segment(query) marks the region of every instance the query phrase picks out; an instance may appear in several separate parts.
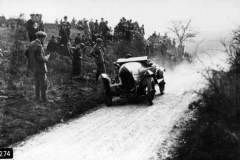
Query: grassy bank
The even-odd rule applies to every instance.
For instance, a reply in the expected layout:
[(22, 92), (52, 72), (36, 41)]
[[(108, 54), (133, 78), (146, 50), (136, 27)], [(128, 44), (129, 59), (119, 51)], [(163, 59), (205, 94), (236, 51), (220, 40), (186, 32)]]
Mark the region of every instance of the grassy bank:
[[(101, 102), (99, 99), (99, 93), (93, 90), (94, 86), (94, 71), (96, 68), (93, 60), (86, 55), (84, 56), (82, 68), (83, 69), (82, 76), (74, 81), (71, 80), (71, 73), (72, 69), (71, 62), (71, 58), (62, 56), (55, 53), (51, 55), (48, 65), (47, 63), (49, 71), (47, 75), (48, 77), (48, 86), (47, 95), (49, 99), (53, 101), (53, 103), (45, 104), (40, 104), (33, 101), (34, 95), (34, 82), (33, 75), (27, 71), (27, 67), (26, 58), (24, 57), (24, 53), (28, 40), (24, 37), (25, 33), (23, 27), (13, 29), (9, 28), (0, 28), (0, 33), (1, 37), (0, 42), (0, 46), (3, 55), (0, 59), (0, 138), (0, 148), (5, 147), (9, 145), (23, 140), (30, 135), (35, 134), (55, 124), (64, 122), (69, 119), (76, 117), (86, 112), (95, 108)], [(92, 48), (88, 47), (87, 52)], [(58, 33), (55, 29), (53, 32)]]
[[(240, 88), (240, 57), (234, 52), (229, 52), (228, 47), (226, 46), (226, 51), (229, 55), (230, 71), (223, 71), (209, 70), (206, 77), (208, 81), (208, 88), (199, 93), (200, 100), (191, 104), (188, 109), (193, 113), (194, 113), (193, 118), (178, 125), (179, 127), (174, 128), (172, 132), (181, 130), (180, 137), (177, 138), (177, 143), (173, 145), (170, 151), (171, 158), (167, 159), (180, 160), (236, 160), (240, 159)], [(239, 41), (233, 41), (236, 48), (240, 45)]]
[[(1, 127), (0, 132), (0, 148), (5, 147), (16, 142), (24, 140), (27, 136), (35, 134), (55, 124), (64, 122), (96, 107), (100, 103), (97, 93), (92, 90), (91, 88), (87, 87), (83, 84), (69, 84), (56, 91), (52, 91), (48, 93), (48, 97), (54, 100), (53, 103), (45, 104), (39, 104), (32, 101), (32, 98), (28, 98), (24, 95), (19, 93), (17, 98), (15, 93), (13, 98), (7, 98), (11, 104), (1, 107), (0, 123)], [(18, 101), (15, 103), (11, 103), (11, 102)]]

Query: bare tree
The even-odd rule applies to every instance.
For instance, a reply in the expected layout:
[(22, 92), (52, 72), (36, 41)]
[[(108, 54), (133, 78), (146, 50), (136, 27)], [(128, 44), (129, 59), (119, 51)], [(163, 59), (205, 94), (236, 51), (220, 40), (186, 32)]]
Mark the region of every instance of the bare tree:
[(167, 28), (169, 29), (169, 30), (175, 34), (176, 34), (178, 40), (180, 45), (184, 44), (182, 43), (186, 41), (192, 40), (192, 38), (197, 37), (195, 36), (199, 33), (193, 29), (192, 26), (192, 21), (191, 19), (185, 22), (183, 21), (171, 21), (171, 25), (173, 26)]

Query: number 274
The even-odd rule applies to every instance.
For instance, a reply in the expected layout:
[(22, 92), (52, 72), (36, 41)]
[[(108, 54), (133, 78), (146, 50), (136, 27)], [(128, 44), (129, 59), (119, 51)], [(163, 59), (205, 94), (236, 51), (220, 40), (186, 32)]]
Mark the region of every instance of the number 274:
[(4, 157), (12, 155), (10, 153), (10, 152), (11, 151), (0, 151), (0, 157)]

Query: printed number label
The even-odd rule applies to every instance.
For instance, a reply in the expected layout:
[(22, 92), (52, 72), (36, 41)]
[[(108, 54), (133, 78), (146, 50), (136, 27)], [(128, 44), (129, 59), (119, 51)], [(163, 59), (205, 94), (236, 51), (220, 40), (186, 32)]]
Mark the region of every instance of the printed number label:
[(115, 86), (123, 84), (122, 83), (120, 77), (116, 76), (117, 77), (110, 77), (110, 86)]
[(13, 157), (13, 149), (11, 148), (3, 148), (5, 149), (0, 149), (0, 159), (12, 159)]

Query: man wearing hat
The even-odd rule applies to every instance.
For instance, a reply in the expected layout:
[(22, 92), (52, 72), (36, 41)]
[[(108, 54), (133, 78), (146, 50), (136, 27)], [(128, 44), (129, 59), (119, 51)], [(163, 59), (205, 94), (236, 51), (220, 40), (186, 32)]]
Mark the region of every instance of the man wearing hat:
[(94, 19), (91, 19), (89, 23), (90, 32), (92, 32), (90, 33), (94, 32), (94, 22), (92, 20)]
[(46, 64), (48, 61), (50, 55), (45, 56), (44, 50), (42, 44), (47, 36), (47, 34), (46, 33), (42, 31), (39, 31), (36, 33), (37, 39), (31, 42), (30, 43), (25, 53), (25, 54), (28, 59), (29, 64), (28, 65), (28, 69), (32, 72), (34, 73), (35, 83), (35, 100), (37, 101), (48, 102), (46, 95), (47, 85), (47, 77), (46, 73), (48, 72)]
[(103, 32), (104, 27), (105, 25), (104, 18), (101, 18), (101, 21), (99, 25), (99, 31), (100, 33)]
[(84, 18), (85, 19), (83, 23), (84, 34), (85, 34), (88, 39), (92, 38), (90, 36), (91, 34), (89, 28), (88, 20), (87, 20)]
[(70, 39), (70, 32), (71, 26), (69, 22), (67, 20), (67, 16), (64, 16), (64, 20), (61, 25), (62, 25), (62, 27), (65, 31), (66, 29), (68, 39)]
[(36, 39), (36, 32), (38, 31), (36, 27), (35, 28), (36, 23), (36, 19), (34, 18), (36, 18), (35, 14), (30, 14), (31, 18), (32, 19), (29, 19), (26, 23), (26, 27), (28, 32), (28, 36), (30, 41), (31, 42)]
[(96, 18), (96, 21), (94, 23), (94, 33), (98, 33), (99, 29), (98, 20)]
[(104, 56), (104, 49), (102, 45), (103, 40), (101, 38), (97, 38), (96, 43), (93, 48), (90, 52), (90, 55), (93, 56), (97, 67), (96, 77), (94, 78), (96, 78), (96, 82), (98, 81), (98, 77), (103, 73), (106, 73)]

